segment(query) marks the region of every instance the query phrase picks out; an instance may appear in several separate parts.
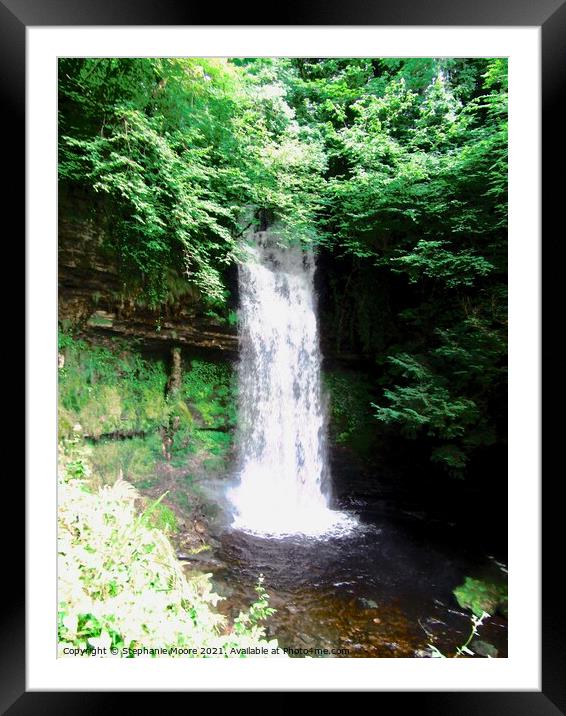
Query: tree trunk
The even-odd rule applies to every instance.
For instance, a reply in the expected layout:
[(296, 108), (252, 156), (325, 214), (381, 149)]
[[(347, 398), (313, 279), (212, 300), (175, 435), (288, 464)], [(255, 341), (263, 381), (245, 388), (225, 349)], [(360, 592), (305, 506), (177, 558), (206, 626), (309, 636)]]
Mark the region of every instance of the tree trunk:
[[(170, 375), (167, 385), (167, 395), (170, 400), (174, 399), (180, 393), (182, 386), (182, 370), (181, 351), (180, 347), (172, 347), (171, 352), (172, 359)], [(178, 429), (180, 420), (177, 415), (171, 416), (167, 427), (162, 429), (162, 448), (164, 456), (167, 461), (171, 461), (171, 450), (175, 433)]]
[(172, 361), (171, 366), (171, 370), (167, 387), (167, 392), (169, 397), (173, 397), (173, 395), (179, 392), (182, 386), (182, 374), (181, 351), (180, 347), (173, 347), (171, 350)]

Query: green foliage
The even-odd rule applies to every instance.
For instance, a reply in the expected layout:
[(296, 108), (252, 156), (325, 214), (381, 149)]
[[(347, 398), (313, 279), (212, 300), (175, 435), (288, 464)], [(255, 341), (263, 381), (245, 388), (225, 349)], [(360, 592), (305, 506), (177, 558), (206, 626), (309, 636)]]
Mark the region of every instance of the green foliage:
[[(334, 152), (342, 157), (341, 165), (345, 169), (329, 180), (328, 209), (331, 217), (329, 227), (345, 248), (359, 258), (374, 258), (384, 262), (411, 257), (422, 241), (441, 241), (445, 252), (453, 245), (457, 252), (476, 249), (478, 258), (489, 262), (490, 242), (505, 216), (506, 148), (505, 97), (503, 89), (495, 83), (481, 85), (480, 67), (476, 62), (474, 94), (457, 97), (442, 65), (431, 66), (430, 61), (421, 60), (436, 76), (436, 81), (415, 91), (409, 84), (404, 67), (390, 77), (381, 76), (382, 90), (375, 92), (375, 80), (369, 73), (366, 83), (350, 106), (350, 119), (334, 127)], [(440, 271), (444, 270), (448, 256), (442, 252), (438, 257)], [(428, 265), (429, 274), (435, 276), (434, 253)], [(460, 260), (463, 270), (468, 262)], [(499, 160), (494, 164), (494, 153)]]
[[(323, 329), (337, 350), (374, 359), (381, 373), (372, 395), (382, 424), (401, 427), (404, 435), (427, 442), (431, 460), (461, 475), (478, 451), (505, 440), (507, 192), (507, 62), (505, 58), (386, 58), (92, 59), (62, 58), (59, 63), (60, 175), (62, 182), (87, 188), (105, 197), (109, 249), (116, 254), (125, 286), (142, 293), (146, 302), (159, 305), (191, 287), (206, 314), (219, 323), (234, 325), (238, 316), (229, 309), (225, 278), (228, 265), (239, 259), (239, 239), (259, 208), (281, 222), (283, 239), (315, 244), (327, 258)], [(156, 368), (155, 376), (143, 378), (153, 398), (134, 415), (128, 395), (117, 393), (112, 382), (79, 381), (62, 396), (61, 431), (70, 435), (76, 420), (95, 436), (127, 424), (148, 430), (177, 413), (184, 432), (175, 439), (186, 450), (196, 427), (230, 427), (234, 413), (218, 408), (219, 396), (202, 394), (197, 370), (186, 386), (195, 396), (186, 398), (194, 426), (181, 403), (176, 408), (157, 398), (164, 371)], [(343, 439), (358, 432), (351, 423), (340, 430)]]
[(277, 641), (265, 642), (265, 628), (259, 623), (272, 612), (266, 607), (267, 597), (263, 591), (258, 593), (258, 600), (231, 625), (213, 609), (221, 598), (211, 590), (210, 575), (187, 577), (161, 524), (152, 524), (151, 514), (155, 514), (159, 501), (140, 516), (134, 507), (141, 497), (130, 484), (121, 480), (96, 492), (89, 492), (81, 481), (67, 475), (63, 469), (59, 482), (58, 549), (58, 641), (59, 655), (90, 655), (134, 657), (140, 654), (159, 655), (164, 648), (168, 656), (188, 656), (200, 658), (212, 655), (231, 656), (229, 649), (235, 646), (240, 650), (260, 644), (277, 649)]
[(109, 247), (119, 258), (124, 277), (132, 284), (141, 284), (149, 304), (157, 305), (166, 299), (168, 270), (184, 275), (198, 288), (204, 302), (222, 306), (226, 299), (222, 270), (237, 258), (237, 241), (248, 206), (257, 206), (273, 210), (286, 223), (293, 235), (310, 235), (314, 200), (325, 158), (315, 138), (297, 124), (283, 98), (284, 90), (273, 78), (255, 78), (226, 60), (197, 58), (86, 59), (68, 58), (59, 62), (60, 152), (59, 173), (62, 181), (87, 187), (107, 197), (111, 224)]
[(454, 594), (459, 604), (462, 608), (470, 609), (477, 617), (481, 616), (484, 612), (493, 616), (497, 611), (507, 617), (507, 606), (508, 600), (507, 589), (507, 585), (496, 584), (474, 579), (470, 577), (466, 577), (463, 585), (461, 585), (454, 590)]
[[(473, 614), (471, 618), (471, 623), (472, 627), (469, 635), (465, 642), (456, 648), (454, 658), (465, 657), (472, 657), (477, 653), (470, 649), (470, 644), (473, 646), (481, 644), (486, 652), (494, 652), (497, 656), (497, 650), (491, 645), (484, 642), (473, 642), (474, 638), (478, 635), (479, 629), (483, 624), (485, 620), (491, 616), (488, 612), (482, 611), (478, 614)], [(446, 658), (446, 655), (442, 653), (439, 649), (432, 644), (428, 644), (433, 658)]]
[(263, 585), (264, 581), (264, 577), (260, 574), (255, 589), (257, 596), (256, 601), (252, 604), (247, 612), (240, 612), (239, 616), (234, 620), (234, 632), (237, 634), (244, 634), (255, 631), (262, 628), (260, 624), (274, 614), (276, 610), (269, 606), (269, 597)]
[(452, 438), (463, 434), (467, 425), (473, 422), (477, 417), (476, 405), (471, 401), (461, 397), (452, 397), (439, 376), (434, 376), (429, 369), (408, 354), (400, 354), (389, 359), (402, 375), (413, 383), (405, 387), (397, 385), (392, 390), (387, 389), (383, 392), (392, 407), (381, 407), (374, 404), (377, 419), (387, 423), (398, 422), (410, 437), (414, 437), (418, 431), (425, 428), (429, 435), (445, 438)]
[(290, 60), (287, 69), (288, 96), (300, 119), (318, 128), (328, 156), (326, 183), (320, 202), (319, 231), (331, 260), (328, 282), (330, 301), (325, 307), (323, 330), (335, 337), (336, 351), (358, 352), (375, 359), (381, 371), (376, 417), (385, 424), (401, 428), (406, 437), (428, 442), (432, 460), (461, 475), (477, 449), (504, 440), (504, 412), (506, 329), (507, 173), (507, 64), (505, 59), (376, 58), (356, 59)]
[(426, 241), (420, 240), (416, 245), (411, 253), (392, 258), (391, 262), (397, 268), (392, 268), (393, 273), (406, 273), (411, 283), (415, 283), (423, 277), (437, 279), (449, 288), (454, 288), (458, 286), (472, 286), (475, 278), (487, 275), (494, 268), (490, 262), (468, 250), (456, 252), (446, 251), (443, 247), (444, 241)]
[(84, 341), (76, 340), (69, 336), (62, 336), (60, 341), (65, 357), (64, 366), (59, 369), (59, 429), (61, 437), (69, 437), (76, 428), (94, 439), (109, 433), (150, 432), (168, 421), (169, 409), (165, 396), (167, 373), (163, 363), (146, 361), (139, 354), (121, 349), (118, 344), (113, 352), (106, 348), (87, 345)]
[(135, 437), (123, 440), (102, 440), (93, 444), (91, 448), (91, 461), (94, 473), (100, 478), (102, 484), (112, 485), (120, 474), (127, 480), (140, 487), (153, 477), (155, 473), (156, 462), (161, 456), (161, 440), (159, 434), (155, 433), (144, 437)]
[[(443, 465), (452, 473), (462, 475), (471, 454), (479, 447), (492, 445), (498, 439), (496, 421), (502, 420), (494, 408), (495, 400), (505, 387), (506, 369), (503, 361), (505, 354), (505, 336), (501, 331), (505, 324), (500, 315), (500, 310), (495, 303), (494, 309), (482, 316), (479, 312), (470, 311), (470, 315), (455, 326), (446, 329), (436, 328), (427, 336), (428, 352), (415, 354), (401, 353), (388, 357), (389, 371), (385, 374), (394, 385), (383, 389), (383, 401), (375, 405), (377, 418), (388, 425), (399, 425), (407, 437), (427, 436), (432, 441), (431, 460)], [(407, 323), (419, 330), (419, 320), (410, 312), (405, 312)]]
[(201, 360), (192, 360), (189, 368), (183, 375), (183, 396), (190, 406), (192, 411), (197, 417), (202, 427), (213, 428), (234, 428), (236, 419), (235, 406), (235, 380), (232, 369), (229, 364), (214, 363)]
[(329, 397), (330, 431), (330, 436), (333, 442), (346, 445), (352, 448), (361, 455), (367, 455), (370, 450), (374, 433), (371, 409), (371, 384), (369, 380), (358, 372), (336, 370), (323, 372), (323, 382)]
[(153, 527), (166, 533), (176, 532), (178, 529), (177, 519), (175, 513), (168, 506), (163, 504), (162, 501), (168, 494), (166, 491), (163, 495), (145, 509), (140, 518), (144, 525), (148, 527)]
[(230, 326), (234, 326), (237, 325), (238, 321), (238, 316), (237, 312), (233, 311), (229, 311), (228, 314), (227, 321)]
[(83, 458), (79, 457), (77, 459), (71, 460), (67, 463), (66, 467), (67, 475), (70, 479), (73, 478), (82, 480), (86, 479), (90, 476), (90, 472), (87, 464)]

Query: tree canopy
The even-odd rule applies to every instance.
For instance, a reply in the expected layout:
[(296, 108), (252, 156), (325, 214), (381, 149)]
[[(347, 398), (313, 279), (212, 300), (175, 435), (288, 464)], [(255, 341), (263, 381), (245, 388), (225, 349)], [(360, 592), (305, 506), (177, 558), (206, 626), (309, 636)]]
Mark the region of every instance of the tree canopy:
[(184, 275), (205, 302), (222, 309), (228, 299), (226, 268), (238, 260), (241, 235), (259, 208), (280, 221), (288, 238), (316, 245), (325, 270), (321, 290), (322, 329), (336, 351), (361, 354), (374, 367), (375, 387), (371, 400), (376, 430), (395, 431), (424, 442), (433, 461), (461, 475), (472, 457), (505, 437), (507, 192), (507, 63), (501, 58), (244, 59), (67, 59), (59, 61), (60, 180), (106, 197), (111, 226), (107, 243), (118, 259), (125, 281), (141, 287), (149, 303), (158, 306), (164, 299), (170, 274)]

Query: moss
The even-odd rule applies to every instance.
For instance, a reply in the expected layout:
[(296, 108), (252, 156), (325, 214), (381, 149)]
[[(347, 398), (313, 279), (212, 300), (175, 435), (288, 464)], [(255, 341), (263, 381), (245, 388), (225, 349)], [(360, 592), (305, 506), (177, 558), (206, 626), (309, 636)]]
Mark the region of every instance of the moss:
[(214, 428), (234, 428), (236, 419), (235, 400), (236, 387), (232, 367), (227, 363), (214, 363), (201, 360), (191, 360), (190, 369), (185, 372), (183, 380), (183, 396), (196, 415), (196, 417), (203, 427)]
[(117, 387), (108, 385), (102, 385), (92, 389), (90, 397), (76, 414), (76, 422), (80, 424), (85, 434), (97, 437), (104, 434), (119, 431), (125, 427), (122, 419), (123, 411), (122, 397)]
[(65, 357), (64, 365), (59, 371), (59, 425), (62, 437), (70, 437), (74, 425), (80, 425), (83, 433), (96, 438), (108, 433), (117, 432), (128, 433), (154, 430), (167, 422), (170, 409), (165, 397), (167, 375), (164, 363), (146, 361), (136, 352), (127, 350), (118, 342), (113, 350), (89, 345), (63, 333), (59, 341), (59, 346)]
[[(94, 460), (103, 484), (112, 484), (120, 472), (135, 483), (151, 484), (151, 471), (162, 458), (161, 443), (163, 434), (172, 441), (168, 449), (171, 465), (177, 468), (201, 469), (207, 473), (219, 474), (225, 471), (231, 454), (233, 429), (236, 420), (234, 375), (231, 364), (192, 359), (184, 373), (182, 387), (171, 396), (166, 396), (167, 370), (163, 362), (146, 360), (124, 343), (117, 340), (110, 348), (90, 345), (62, 332), (58, 347), (65, 357), (59, 372), (59, 439), (71, 439), (76, 433), (98, 441), (94, 448)], [(148, 441), (134, 439), (110, 444), (104, 438), (110, 434), (123, 436), (144, 435)]]
[(134, 438), (123, 440), (102, 441), (92, 445), (91, 460), (94, 470), (101, 478), (102, 484), (112, 484), (121, 472), (123, 477), (139, 487), (151, 486), (152, 482), (151, 477), (155, 474), (156, 463), (161, 457), (161, 447), (159, 435), (152, 435), (145, 438)]
[(185, 513), (191, 513), (191, 501), (187, 493), (183, 491), (178, 490), (171, 494), (171, 500)]
[(72, 437), (74, 432), (74, 427), (76, 423), (73, 413), (63, 407), (61, 403), (59, 403), (58, 410), (58, 429), (59, 439)]
[(506, 585), (496, 584), (466, 577), (465, 582), (454, 590), (454, 594), (459, 604), (462, 608), (470, 609), (476, 616), (480, 616), (484, 612), (493, 615), (497, 612), (507, 617), (507, 608), (508, 598)]

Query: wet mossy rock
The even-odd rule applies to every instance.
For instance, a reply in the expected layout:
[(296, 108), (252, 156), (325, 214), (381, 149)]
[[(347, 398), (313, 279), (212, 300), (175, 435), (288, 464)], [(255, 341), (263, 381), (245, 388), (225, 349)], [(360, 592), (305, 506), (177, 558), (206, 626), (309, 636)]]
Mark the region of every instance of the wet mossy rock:
[(459, 604), (462, 608), (469, 609), (477, 616), (481, 616), (482, 612), (486, 612), (492, 616), (498, 613), (507, 618), (507, 608), (508, 602), (507, 589), (507, 585), (496, 584), (466, 577), (465, 582), (454, 590), (454, 594)]
[(61, 440), (87, 440), (92, 444), (97, 471), (104, 483), (111, 483), (120, 469), (128, 479), (138, 482), (151, 479), (153, 465), (164, 456), (172, 468), (184, 468), (192, 474), (223, 474), (231, 454), (235, 421), (235, 389), (232, 363), (228, 361), (213, 362), (182, 355), (180, 349), (174, 348), (169, 361), (146, 359), (132, 347), (119, 340), (109, 341), (109, 347), (94, 344), (61, 332), (59, 339), (59, 436)]

